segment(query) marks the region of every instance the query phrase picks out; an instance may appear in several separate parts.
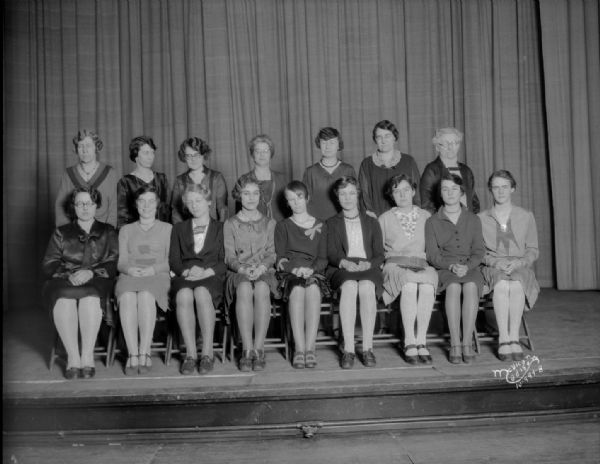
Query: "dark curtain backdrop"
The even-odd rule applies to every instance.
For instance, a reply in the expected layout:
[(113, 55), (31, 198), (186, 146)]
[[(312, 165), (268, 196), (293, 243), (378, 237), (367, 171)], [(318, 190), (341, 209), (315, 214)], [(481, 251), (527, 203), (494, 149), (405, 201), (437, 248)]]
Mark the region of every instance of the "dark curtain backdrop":
[[(553, 207), (567, 182), (576, 194), (592, 200), (589, 207), (575, 210), (574, 215), (598, 215), (597, 182), (580, 183), (560, 166), (549, 162), (549, 151), (572, 165), (574, 152), (546, 135), (546, 99), (554, 91), (545, 74), (546, 49), (537, 0), (127, 0), (13, 0), (4, 2), (4, 140), (4, 298), (12, 307), (38, 303), (39, 263), (53, 227), (53, 205), (61, 172), (76, 161), (71, 140), (79, 128), (97, 129), (106, 145), (99, 156), (124, 174), (133, 168), (126, 151), (131, 138), (144, 133), (153, 137), (158, 146), (155, 167), (172, 179), (185, 169), (176, 157), (178, 144), (192, 134), (207, 140), (213, 151), (210, 166), (223, 172), (230, 190), (236, 178), (250, 168), (246, 142), (257, 133), (269, 133), (276, 145), (273, 167), (298, 180), (307, 166), (320, 158), (312, 140), (320, 127), (331, 125), (341, 130), (345, 144), (344, 159), (358, 168), (362, 159), (375, 148), (370, 136), (374, 123), (386, 117), (396, 123), (400, 132), (399, 148), (413, 155), (421, 170), (435, 155), (430, 139), (437, 127), (454, 126), (466, 133), (461, 157), (473, 168), (484, 207), (491, 206), (485, 183), (493, 169), (508, 168), (519, 182), (515, 202), (535, 212), (540, 236), (540, 257), (536, 269), (541, 285), (552, 286), (565, 263), (557, 238), (565, 236), (571, 247), (588, 252), (587, 262), (597, 269), (598, 239), (588, 226), (585, 233), (562, 232), (566, 220)], [(588, 96), (598, 98), (598, 24), (584, 14), (570, 20), (563, 34), (577, 34), (584, 51), (576, 43), (566, 52), (591, 66), (586, 72), (556, 64), (565, 76), (572, 76), (571, 88), (584, 80)], [(599, 172), (591, 154), (599, 139), (592, 140), (593, 125), (588, 124), (589, 145), (579, 144), (577, 154), (595, 165), (577, 167), (584, 173)], [(565, 281), (564, 288), (599, 288), (598, 273), (589, 271), (584, 278)], [(560, 114), (557, 124), (574, 139), (571, 127), (574, 116), (550, 106)], [(586, 40), (595, 40), (595, 49), (586, 50)], [(570, 1), (552, 2), (559, 11)], [(591, 30), (581, 39), (583, 24)], [(555, 47), (561, 46), (561, 37), (554, 37)]]

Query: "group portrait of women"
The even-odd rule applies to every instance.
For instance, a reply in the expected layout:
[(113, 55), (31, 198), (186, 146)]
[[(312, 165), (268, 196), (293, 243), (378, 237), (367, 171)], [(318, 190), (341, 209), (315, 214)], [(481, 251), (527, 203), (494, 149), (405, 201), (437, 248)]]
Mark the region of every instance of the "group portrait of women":
[[(94, 348), (101, 324), (119, 324), (126, 347), (123, 369), (125, 375), (145, 374), (152, 370), (152, 340), (158, 313), (173, 313), (183, 343), (180, 370), (181, 375), (206, 374), (214, 370), (213, 338), (219, 309), (230, 315), (241, 350), (237, 363), (241, 372), (263, 371), (267, 366), (265, 346), (274, 301), (283, 302), (293, 341), (292, 366), (296, 369), (313, 369), (319, 365), (316, 346), (323, 300), (335, 300), (339, 308), (340, 342), (340, 368), (351, 369), (357, 358), (367, 369), (378, 365), (373, 344), (379, 306), (398, 302), (403, 329), (402, 354), (407, 364), (430, 364), (434, 361), (427, 345), (427, 333), (436, 298), (442, 298), (450, 336), (449, 363), (471, 363), (475, 358), (473, 334), (480, 297), (491, 291), (499, 334), (497, 356), (502, 361), (523, 359), (519, 333), (523, 312), (532, 308), (540, 291), (532, 267), (538, 256), (537, 231), (533, 214), (511, 202), (518, 183), (508, 170), (495, 170), (486, 182), (494, 204), (481, 212), (472, 169), (458, 160), (463, 134), (455, 128), (439, 128), (431, 141), (437, 157), (420, 172), (415, 157), (397, 150), (399, 131), (391, 121), (381, 120), (372, 128), (374, 151), (363, 158), (358, 174), (342, 157), (344, 145), (341, 133), (334, 127), (322, 127), (313, 139), (321, 159), (305, 169), (301, 182), (270, 168), (276, 149), (269, 135), (258, 134), (247, 143), (251, 170), (240, 176), (229, 193), (223, 174), (206, 166), (213, 149), (199, 137), (191, 136), (182, 141), (175, 155), (187, 168), (170, 185), (166, 175), (153, 169), (158, 147), (149, 135), (132, 138), (128, 154), (134, 168), (119, 179), (114, 168), (99, 160), (103, 142), (97, 132), (81, 129), (73, 139), (76, 163), (65, 170), (56, 196), (55, 227), (43, 259), (44, 299), (67, 354), (66, 379), (95, 377)], [(360, 337), (355, 333), (360, 321)]]

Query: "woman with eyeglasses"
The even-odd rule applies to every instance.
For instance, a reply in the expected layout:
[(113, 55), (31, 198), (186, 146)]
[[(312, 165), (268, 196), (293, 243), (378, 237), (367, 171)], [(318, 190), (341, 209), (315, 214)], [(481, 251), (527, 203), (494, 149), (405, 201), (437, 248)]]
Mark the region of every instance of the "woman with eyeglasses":
[[(386, 186), (391, 178), (400, 174), (404, 174), (414, 179), (420, 179), (420, 174), (416, 162), (411, 155), (401, 152), (395, 147), (399, 137), (399, 131), (393, 123), (387, 120), (382, 120), (375, 124), (372, 133), (372, 137), (377, 147), (376, 151), (368, 156), (362, 161), (359, 172), (359, 180), (362, 191), (363, 205), (367, 212), (372, 212), (377, 217), (395, 206), (386, 194)], [(418, 190), (413, 200), (413, 204), (420, 205)]]
[(188, 170), (177, 177), (174, 184), (171, 198), (172, 224), (176, 224), (192, 217), (186, 209), (182, 199), (182, 195), (187, 185), (202, 185), (211, 192), (210, 207), (210, 217), (223, 223), (228, 216), (228, 192), (224, 176), (219, 172), (209, 168), (205, 164), (212, 150), (205, 141), (197, 137), (190, 137), (182, 142), (178, 151), (178, 158), (187, 165)]
[(539, 255), (536, 222), (532, 213), (512, 203), (512, 196), (516, 188), (516, 182), (512, 174), (505, 170), (497, 170), (489, 177), (488, 187), (493, 196), (494, 206), (478, 215), (481, 219), (486, 252), (484, 258), (482, 271), (488, 285), (493, 292), (493, 304), (499, 335), (498, 358), (503, 361), (513, 360), (520, 361), (524, 357), (519, 338), (519, 334), (523, 311), (532, 309), (537, 299), (540, 289), (532, 268)]
[(79, 131), (72, 140), (78, 159), (77, 165), (68, 167), (62, 175), (55, 203), (55, 217), (56, 227), (70, 223), (71, 193), (76, 188), (86, 188), (95, 189), (101, 193), (102, 201), (95, 211), (95, 219), (100, 222), (108, 223), (115, 227), (117, 226), (117, 184), (118, 178), (114, 168), (98, 160), (99, 154), (103, 147), (103, 143), (98, 134), (92, 130), (84, 129)]
[[(221, 304), (223, 293), (223, 285), (226, 269), (224, 258), (223, 223), (215, 220), (210, 214), (213, 195), (203, 184), (187, 184), (182, 198), (186, 208), (190, 211), (192, 218), (173, 225), (169, 254), (169, 263), (171, 271), (175, 274), (171, 283), (171, 291), (176, 303), (176, 315), (186, 348), (186, 354), (179, 371), (184, 375), (191, 375), (198, 369), (199, 374), (206, 374), (212, 370), (214, 365), (213, 346), (213, 339), (216, 320), (216, 308)], [(198, 320), (202, 336), (202, 348), (200, 360), (198, 361), (196, 338), (196, 320)]]
[(133, 194), (138, 213), (138, 221), (124, 225), (119, 231), (119, 252), (118, 269), (120, 273), (115, 289), (121, 324), (128, 352), (128, 356), (124, 371), (126, 375), (141, 374), (147, 373), (151, 369), (152, 363), (150, 352), (156, 319), (156, 306), (163, 311), (168, 311), (168, 293), (170, 285), (169, 265), (168, 261), (170, 238), (172, 225), (156, 218), (160, 201), (157, 189), (152, 184), (145, 184)]
[(443, 204), (440, 187), (442, 175), (453, 174), (462, 177), (464, 194), (461, 198), (461, 204), (474, 214), (478, 214), (480, 210), (480, 203), (474, 188), (474, 178), (473, 173), (467, 165), (458, 161), (458, 155), (463, 138), (463, 134), (455, 128), (449, 127), (437, 130), (432, 141), (438, 156), (435, 160), (427, 164), (423, 172), (420, 183), (421, 207), (434, 215)]
[[(257, 208), (260, 212), (268, 218), (272, 218), (277, 222), (288, 216), (287, 206), (283, 192), (288, 181), (283, 173), (275, 171), (271, 168), (271, 161), (275, 154), (275, 150), (273, 142), (269, 136), (264, 134), (260, 134), (252, 138), (248, 145), (251, 161), (252, 159), (253, 169), (241, 177), (253, 179), (259, 187), (260, 191), (260, 196)], [(240, 201), (236, 201), (236, 211), (240, 211), (243, 207)]]
[(95, 217), (102, 202), (102, 197), (99, 191), (91, 188), (80, 187), (73, 190), (69, 197), (69, 212), (74, 221), (57, 228), (50, 239), (42, 264), (43, 270), (48, 279), (43, 288), (43, 298), (48, 304), (58, 333), (67, 353), (67, 362), (65, 374), (66, 379), (91, 378), (95, 376), (94, 348), (103, 317), (107, 324), (112, 324), (112, 316), (108, 311), (107, 301), (112, 293), (117, 266), (118, 248), (117, 234), (112, 225), (98, 221)]
[(336, 181), (343, 177), (357, 177), (353, 166), (341, 160), (340, 158), (344, 145), (340, 132), (332, 127), (326, 127), (319, 130), (315, 138), (315, 144), (321, 153), (321, 159), (316, 163), (306, 168), (303, 177), (303, 182), (308, 190), (309, 201), (307, 207), (310, 214), (322, 220), (332, 217), (341, 211), (332, 187)]
[(136, 192), (143, 187), (150, 186), (154, 188), (159, 200), (157, 207), (157, 216), (160, 221), (170, 222), (170, 215), (168, 198), (169, 188), (166, 174), (153, 171), (153, 166), (155, 159), (156, 146), (152, 138), (147, 136), (138, 136), (131, 140), (129, 147), (129, 157), (136, 166), (132, 172), (123, 176), (117, 184), (117, 196), (118, 208), (117, 227), (121, 228), (126, 224), (134, 223), (139, 217), (136, 201)]

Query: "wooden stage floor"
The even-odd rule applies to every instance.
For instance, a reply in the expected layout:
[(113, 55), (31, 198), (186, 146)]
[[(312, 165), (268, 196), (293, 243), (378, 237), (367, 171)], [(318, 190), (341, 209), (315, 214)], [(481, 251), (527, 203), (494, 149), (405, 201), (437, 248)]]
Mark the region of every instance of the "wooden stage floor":
[[(45, 432), (64, 430), (67, 426), (51, 414), (80, 405), (91, 411), (102, 408), (121, 412), (119, 428), (139, 437), (148, 421), (169, 413), (165, 405), (186, 409), (181, 422), (167, 422), (165, 426), (188, 432), (195, 425), (209, 432), (222, 433), (225, 427), (277, 429), (278, 424), (313, 424), (317, 430), (327, 425), (332, 432), (354, 424), (359, 428), (399, 424), (398, 417), (413, 424), (454, 424), (460, 417), (475, 423), (484, 418), (486, 409), (491, 414), (499, 413), (496, 420), (519, 415), (519, 401), (523, 402), (523, 410), (535, 409), (538, 418), (544, 415), (582, 413), (597, 419), (600, 406), (598, 395), (600, 380), (600, 292), (566, 292), (544, 288), (535, 309), (526, 315), (536, 352), (523, 351), (537, 357), (541, 368), (518, 389), (494, 371), (510, 367), (512, 363), (502, 363), (495, 356), (495, 344), (482, 344), (481, 353), (472, 365), (453, 365), (447, 361), (445, 345), (430, 345), (434, 365), (413, 367), (405, 363), (395, 346), (376, 345), (377, 368), (366, 369), (357, 361), (353, 370), (340, 370), (337, 350), (329, 346), (318, 350), (319, 366), (313, 370), (294, 370), (278, 351), (267, 352), (267, 369), (260, 373), (241, 373), (233, 362), (216, 363), (212, 375), (183, 377), (178, 372), (179, 363), (175, 358), (168, 367), (157, 357), (153, 357), (153, 370), (145, 376), (125, 377), (119, 360), (109, 368), (97, 361), (96, 379), (65, 381), (58, 363), (52, 371), (48, 371), (48, 358), (52, 341), (51, 323), (43, 311), (4, 315), (3, 372), (4, 434), (29, 432), (39, 420), (36, 411), (50, 406), (49, 419), (39, 429)], [(472, 409), (455, 400), (450, 392), (473, 391), (471, 398), (480, 398), (478, 408)], [(91, 422), (90, 429), (102, 429), (102, 420), (91, 415), (74, 417), (74, 429), (86, 429), (86, 416)], [(549, 396), (546, 404), (536, 404), (539, 393), (558, 386), (571, 388), (557, 392), (563, 399), (556, 401)], [(426, 404), (415, 406), (411, 395), (421, 398), (433, 394), (442, 395)], [(398, 406), (403, 414), (391, 413), (388, 408)], [(285, 414), (272, 404), (285, 404)], [(235, 417), (236, 405), (239, 411), (245, 411), (243, 417)], [(202, 419), (194, 419), (188, 415), (202, 413)], [(122, 412), (127, 407), (136, 412), (128, 415)], [(574, 397), (571, 402), (564, 400), (566, 394)], [(254, 405), (244, 410), (241, 405), (246, 403)]]

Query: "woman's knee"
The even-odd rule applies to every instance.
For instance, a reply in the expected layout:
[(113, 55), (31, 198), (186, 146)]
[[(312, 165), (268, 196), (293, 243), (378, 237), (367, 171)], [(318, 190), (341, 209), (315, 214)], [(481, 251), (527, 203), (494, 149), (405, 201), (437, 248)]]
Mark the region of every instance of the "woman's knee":
[(496, 283), (493, 290), (494, 290), (494, 294), (505, 296), (508, 296), (510, 288), (509, 282), (505, 280), (500, 280), (500, 281)]
[(358, 286), (357, 282), (352, 280), (347, 280), (349, 281), (346, 281), (341, 285), (340, 290), (342, 298), (355, 298), (357, 294), (358, 290)]

